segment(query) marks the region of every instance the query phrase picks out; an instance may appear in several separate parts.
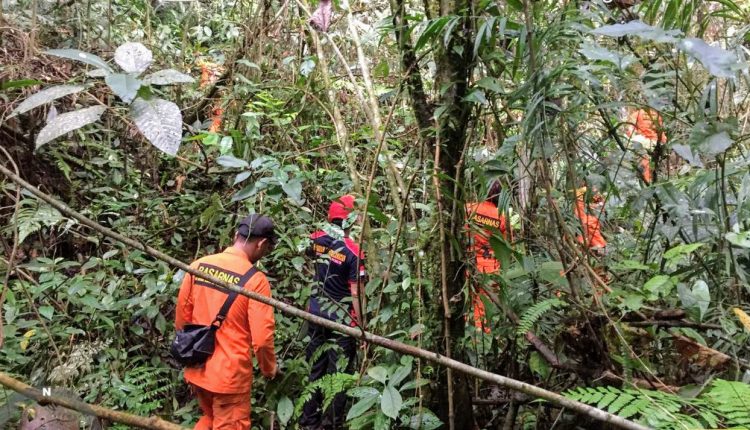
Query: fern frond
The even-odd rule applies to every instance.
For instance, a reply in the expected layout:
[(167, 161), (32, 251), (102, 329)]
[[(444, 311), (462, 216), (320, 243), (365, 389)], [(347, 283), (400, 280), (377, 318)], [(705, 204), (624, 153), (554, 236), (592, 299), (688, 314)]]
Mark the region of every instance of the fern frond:
[(750, 385), (744, 383), (717, 379), (712, 384), (709, 390), (697, 398), (692, 399), (665, 392), (636, 389), (622, 389), (614, 387), (579, 387), (564, 393), (566, 397), (593, 405), (624, 418), (635, 419), (659, 430), (683, 430), (692, 428), (747, 427), (750, 423)]
[(566, 307), (568, 304), (556, 298), (550, 298), (534, 305), (527, 309), (521, 316), (516, 332), (519, 337), (523, 337), (526, 333), (532, 330), (534, 325), (538, 321), (547, 313), (553, 309), (558, 308)]

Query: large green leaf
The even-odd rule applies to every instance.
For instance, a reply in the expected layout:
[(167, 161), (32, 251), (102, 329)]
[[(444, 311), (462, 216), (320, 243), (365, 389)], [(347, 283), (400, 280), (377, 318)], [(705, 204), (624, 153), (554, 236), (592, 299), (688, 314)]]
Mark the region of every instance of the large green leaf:
[(346, 421), (349, 421), (360, 416), (372, 408), (373, 405), (375, 405), (379, 398), (379, 394), (376, 390), (376, 395), (369, 395), (362, 398), (353, 405), (350, 409), (346, 417)]
[(121, 45), (116, 49), (114, 59), (117, 64), (127, 73), (130, 73), (138, 75), (147, 69), (153, 60), (151, 51), (142, 44), (137, 42), (129, 42)]
[(277, 414), (280, 422), (284, 425), (288, 423), (292, 416), (294, 410), (294, 406), (290, 399), (286, 395), (279, 400), (277, 407)]
[(398, 390), (390, 384), (387, 384), (383, 392), (381, 398), (381, 409), (384, 414), (392, 419), (396, 419), (403, 404), (402, 398)]
[(144, 83), (152, 85), (168, 85), (189, 83), (193, 83), (195, 80), (190, 76), (174, 69), (164, 69), (148, 75), (143, 80)]
[(583, 42), (579, 49), (579, 52), (584, 55), (587, 59), (597, 61), (605, 61), (613, 64), (619, 68), (624, 70), (638, 60), (632, 55), (626, 55), (622, 56), (615, 52), (611, 51), (596, 44), (588, 42)]
[(137, 79), (128, 74), (121, 74), (110, 74), (105, 77), (105, 81), (114, 93), (125, 103), (131, 103), (136, 96), (142, 83)]
[(376, 366), (368, 369), (367, 372), (368, 375), (375, 380), (383, 384), (385, 384), (388, 377), (388, 370), (381, 366)]
[(733, 77), (738, 70), (747, 68), (747, 63), (741, 63), (735, 54), (722, 48), (709, 45), (701, 39), (697, 38), (686, 38), (678, 44), (679, 48), (686, 52), (687, 54), (701, 62), (708, 72), (717, 77)]
[(155, 147), (168, 154), (174, 156), (179, 149), (181, 141), (182, 131), (182, 116), (178, 106), (171, 102), (161, 99), (157, 99), (145, 100), (141, 98), (137, 98), (131, 105), (131, 115), (136, 125), (141, 132)]
[(421, 414), (418, 414), (411, 417), (409, 424), (409, 428), (415, 430), (435, 430), (439, 428), (443, 425), (442, 421), (430, 411), (426, 409), (423, 409)]
[(708, 310), (710, 302), (710, 294), (708, 286), (706, 282), (702, 280), (696, 280), (693, 285), (689, 290), (687, 286), (681, 283), (677, 287), (677, 291), (683, 306), (686, 309), (696, 308), (699, 312), (698, 319), (702, 320)]
[(282, 189), (295, 204), (300, 205), (304, 204), (304, 200), (302, 197), (302, 184), (300, 180), (295, 178), (282, 183)]
[(58, 86), (50, 87), (40, 91), (30, 96), (17, 106), (17, 107), (8, 118), (24, 113), (30, 110), (65, 96), (79, 92), (85, 89), (86, 87), (82, 85), (60, 85)]
[(229, 155), (225, 155), (218, 157), (216, 161), (220, 165), (224, 167), (231, 168), (248, 168), (250, 164), (246, 161)]
[(594, 34), (612, 37), (635, 36), (645, 40), (650, 40), (658, 42), (676, 42), (682, 34), (679, 30), (672, 30), (666, 31), (662, 29), (648, 25), (638, 20), (634, 20), (624, 24), (618, 24), (606, 25), (590, 31)]
[(101, 58), (93, 54), (75, 49), (53, 49), (51, 50), (45, 51), (46, 54), (79, 61), (107, 71), (108, 73), (112, 73), (113, 69)]
[(40, 132), (36, 140), (36, 147), (37, 149), (43, 145), (67, 133), (97, 121), (106, 109), (106, 106), (95, 106), (59, 115), (50, 121)]

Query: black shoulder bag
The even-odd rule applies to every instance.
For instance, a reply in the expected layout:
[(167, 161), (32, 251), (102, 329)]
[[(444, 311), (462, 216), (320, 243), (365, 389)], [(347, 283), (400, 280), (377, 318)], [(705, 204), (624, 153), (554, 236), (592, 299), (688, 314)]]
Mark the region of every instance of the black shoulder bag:
[[(231, 291), (214, 320), (209, 326), (194, 324), (186, 324), (182, 330), (178, 330), (170, 348), (171, 354), (176, 361), (182, 365), (188, 367), (195, 367), (204, 364), (214, 352), (216, 331), (220, 328), (237, 296), (238, 293)], [(254, 266), (240, 278), (239, 287), (241, 288), (259, 271)]]

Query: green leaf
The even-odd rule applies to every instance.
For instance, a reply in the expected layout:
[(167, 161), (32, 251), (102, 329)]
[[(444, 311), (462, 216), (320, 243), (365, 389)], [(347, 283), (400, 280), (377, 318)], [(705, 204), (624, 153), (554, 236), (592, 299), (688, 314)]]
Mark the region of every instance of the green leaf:
[(547, 362), (538, 352), (534, 351), (531, 355), (529, 359), (529, 367), (531, 371), (539, 375), (543, 379), (547, 379), (551, 371), (549, 364)]
[(300, 73), (301, 75), (306, 77), (310, 75), (316, 67), (316, 63), (313, 59), (309, 58), (304, 61), (303, 62), (300, 67)]
[(302, 184), (300, 180), (296, 178), (285, 182), (281, 185), (283, 190), (296, 205), (301, 205), (305, 202), (302, 198)]
[(488, 104), (484, 91), (477, 89), (473, 89), (468, 95), (464, 97), (464, 101), (476, 103), (484, 105)]
[(236, 185), (244, 181), (250, 177), (252, 173), (251, 171), (247, 171), (240, 173), (236, 176), (234, 180), (233, 185)]
[(411, 374), (411, 370), (412, 370), (411, 366), (399, 366), (390, 378), (390, 384), (397, 386), (407, 377)]
[(699, 242), (700, 243), (682, 244), (674, 247), (670, 249), (664, 253), (664, 258), (668, 260), (673, 260), (689, 254), (700, 248), (704, 244)]
[(51, 320), (54, 314), (54, 308), (51, 306), (40, 306), (38, 310), (40, 314), (49, 320)]
[(105, 77), (105, 82), (116, 95), (124, 102), (128, 104), (132, 102), (135, 98), (141, 85), (141, 81), (127, 74), (121, 74), (110, 74)]
[(277, 414), (280, 421), (282, 425), (286, 425), (290, 420), (293, 414), (294, 410), (294, 406), (291, 400), (287, 396), (283, 396), (279, 401), (277, 405)]
[(381, 366), (376, 366), (368, 369), (367, 372), (368, 375), (375, 380), (384, 384), (388, 377), (388, 373), (387, 369)]
[(354, 387), (348, 390), (347, 393), (350, 396), (356, 398), (363, 398), (371, 396), (379, 396), (381, 392), (373, 387), (369, 386), (357, 386), (359, 387)]
[(388, 384), (383, 391), (381, 398), (381, 409), (384, 414), (392, 419), (396, 419), (403, 404), (402, 398), (399, 392), (390, 384)]
[(174, 69), (164, 69), (148, 75), (143, 79), (143, 83), (151, 85), (162, 85), (185, 84), (193, 83), (196, 81), (190, 76)]
[(732, 78), (742, 67), (747, 67), (745, 63), (740, 62), (734, 53), (719, 47), (709, 45), (701, 39), (690, 37), (679, 42), (678, 47), (692, 57), (700, 61), (709, 73), (717, 77)]
[(79, 61), (96, 67), (104, 70), (110, 73), (114, 70), (102, 59), (96, 55), (75, 49), (54, 49), (43, 52), (46, 54)]
[(182, 116), (179, 107), (172, 102), (160, 99), (156, 99), (146, 100), (139, 97), (131, 104), (130, 111), (131, 116), (140, 132), (146, 137), (152, 145), (169, 155), (174, 156), (178, 151), (180, 146), (182, 135)]
[(415, 430), (435, 430), (443, 426), (442, 421), (429, 410), (423, 409), (423, 413), (415, 415), (410, 418), (409, 428)]
[(249, 168), (249, 163), (246, 161), (235, 157), (230, 155), (224, 155), (219, 157), (218, 157), (216, 161), (220, 165), (224, 167), (231, 168)]
[(702, 150), (704, 155), (711, 157), (721, 154), (731, 147), (734, 142), (726, 131), (723, 131), (718, 133), (708, 136), (702, 144), (700, 149)]
[(60, 85), (58, 86), (50, 87), (40, 91), (30, 96), (17, 106), (8, 118), (24, 113), (30, 110), (48, 103), (65, 96), (79, 92), (87, 88), (81, 85)]
[(418, 51), (427, 44), (427, 42), (433, 39), (445, 26), (450, 18), (451, 17), (445, 16), (446, 17), (441, 17), (431, 21), (427, 26), (418, 39), (415, 45), (415, 51)]
[(708, 310), (710, 302), (710, 292), (707, 283), (702, 280), (696, 280), (690, 290), (685, 285), (681, 283), (677, 285), (677, 291), (683, 306), (687, 309), (695, 308), (699, 311), (698, 320), (702, 320)]
[(367, 396), (362, 398), (353, 405), (350, 409), (346, 417), (346, 421), (349, 421), (360, 416), (364, 413), (371, 409), (373, 405), (375, 405), (379, 398), (379, 393), (376, 389), (376, 394)]
[(478, 81), (475, 85), (478, 87), (483, 88), (496, 93), (503, 93), (503, 89), (499, 82), (496, 78), (490, 77), (484, 77)]
[(261, 70), (261, 68), (255, 63), (248, 61), (250, 60), (244, 59), (239, 59), (241, 60), (237, 60), (237, 63), (253, 69)]
[(641, 295), (633, 294), (629, 294), (624, 297), (623, 301), (623, 305), (628, 309), (632, 311), (638, 311), (643, 305), (643, 298)]
[(127, 73), (131, 73), (137, 75), (141, 73), (147, 69), (153, 60), (152, 52), (142, 44), (137, 42), (128, 42), (121, 45), (116, 49), (114, 57), (115, 62)]
[(674, 30), (666, 31), (659, 28), (648, 25), (638, 20), (634, 20), (624, 24), (620, 24), (606, 25), (590, 31), (594, 34), (612, 37), (635, 36), (645, 40), (650, 40), (658, 42), (670, 42), (675, 43), (682, 33), (678, 30)]
[(739, 247), (746, 248), (750, 248), (750, 231), (744, 231), (746, 232), (733, 233), (735, 232), (726, 233), (725, 238), (732, 244)]
[(86, 108), (71, 112), (69, 112), (59, 115), (50, 121), (39, 133), (36, 140), (36, 149), (51, 141), (72, 131), (97, 121), (106, 109), (106, 106), (93, 106)]
[(643, 289), (651, 293), (651, 300), (655, 299), (661, 296), (667, 296), (671, 290), (674, 285), (670, 277), (665, 275), (656, 275), (650, 279), (644, 284)]
[(597, 61), (605, 61), (613, 64), (623, 70), (638, 60), (632, 55), (622, 56), (615, 52), (611, 51), (596, 44), (584, 41), (578, 51), (586, 57), (587, 59)]
[(507, 4), (517, 11), (523, 11), (524, 8), (523, 5), (520, 0), (507, 0)]
[(0, 90), (6, 90), (16, 88), (23, 88), (40, 84), (42, 84), (42, 81), (31, 79), (24, 79), (20, 80), (12, 80), (4, 82), (0, 82)]

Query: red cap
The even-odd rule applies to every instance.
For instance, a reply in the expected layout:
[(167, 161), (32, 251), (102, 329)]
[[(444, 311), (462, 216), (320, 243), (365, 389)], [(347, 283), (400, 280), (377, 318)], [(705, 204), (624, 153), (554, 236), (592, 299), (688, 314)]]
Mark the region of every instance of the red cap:
[(344, 195), (333, 201), (330, 205), (328, 211), (328, 216), (327, 218), (329, 222), (333, 221), (335, 219), (346, 219), (351, 211), (354, 209), (354, 205), (355, 197), (352, 195)]

